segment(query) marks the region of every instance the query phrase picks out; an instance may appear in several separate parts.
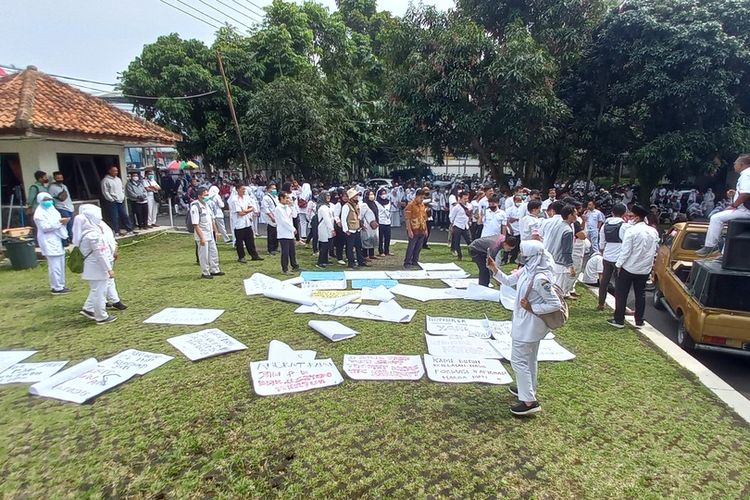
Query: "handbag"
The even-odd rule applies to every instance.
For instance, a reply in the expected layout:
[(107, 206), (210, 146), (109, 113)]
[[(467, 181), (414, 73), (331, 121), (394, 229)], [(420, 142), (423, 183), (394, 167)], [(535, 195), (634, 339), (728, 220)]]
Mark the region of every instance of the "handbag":
[[(564, 299), (564, 295), (561, 288), (554, 283), (548, 282), (552, 286), (552, 290), (557, 296), (561, 304), (560, 309), (549, 313), (539, 314), (533, 313), (541, 319), (549, 329), (554, 330), (565, 325), (569, 317), (569, 313), (568, 306)], [(529, 285), (524, 298), (528, 300), (529, 295), (533, 286), (533, 281), (536, 276), (534, 276)]]
[[(80, 274), (83, 272), (85, 260), (93, 253), (93, 250), (84, 256), (78, 246), (76, 246), (67, 254), (67, 266), (70, 272), (76, 274)], [(88, 232), (82, 235), (81, 240), (85, 237)]]
[(374, 220), (372, 222), (371, 220), (369, 224), (371, 229), (377, 229), (379, 226), (378, 222)]

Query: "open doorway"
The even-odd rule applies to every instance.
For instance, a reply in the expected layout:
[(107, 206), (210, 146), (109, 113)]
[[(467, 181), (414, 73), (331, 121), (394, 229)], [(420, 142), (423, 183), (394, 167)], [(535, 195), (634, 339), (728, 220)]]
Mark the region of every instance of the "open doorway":
[(57, 154), (59, 169), (63, 174), (73, 200), (79, 201), (84, 200), (99, 200), (101, 196), (101, 181), (109, 168), (113, 165), (119, 166), (119, 156), (115, 155), (62, 154)]

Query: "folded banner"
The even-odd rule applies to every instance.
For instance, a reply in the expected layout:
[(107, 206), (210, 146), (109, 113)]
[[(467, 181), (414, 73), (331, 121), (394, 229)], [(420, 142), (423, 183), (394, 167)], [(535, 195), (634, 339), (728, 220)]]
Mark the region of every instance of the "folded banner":
[(312, 290), (302, 290), (294, 286), (284, 286), (284, 287), (263, 291), (263, 295), (268, 298), (304, 305), (313, 305), (316, 301), (312, 298), (311, 293)]
[(358, 333), (358, 332), (336, 321), (324, 321), (312, 320), (308, 322), (308, 326), (333, 342), (344, 340), (355, 337)]
[(313, 361), (316, 356), (316, 351), (308, 350), (295, 350), (285, 343), (277, 340), (273, 340), (269, 343), (268, 356), (268, 361)]

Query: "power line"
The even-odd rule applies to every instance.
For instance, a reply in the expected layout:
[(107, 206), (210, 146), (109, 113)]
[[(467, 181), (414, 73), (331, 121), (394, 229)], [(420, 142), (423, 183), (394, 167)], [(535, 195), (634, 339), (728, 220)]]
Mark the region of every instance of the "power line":
[(260, 22), (260, 19), (257, 18), (247, 14), (235, 8), (230, 5), (225, 3), (221, 0), (216, 0), (218, 3), (235, 12), (249, 19), (253, 22)]
[(147, 99), (156, 100), (161, 99), (184, 100), (198, 98), (218, 93), (217, 89), (212, 91), (204, 92), (203, 93), (185, 96), (162, 96), (158, 97), (150, 96), (140, 96), (125, 94), (121, 94), (117, 97), (124, 97), (134, 99)]
[(262, 10), (264, 9), (264, 8), (250, 0), (246, 0), (248, 3)]
[[(75, 77), (70, 77), (62, 75), (47, 73), (50, 77), (51, 76), (62, 79), (75, 81), (89, 83), (99, 85), (110, 86), (114, 87), (118, 84), (102, 82), (86, 79)], [(18, 72), (23, 71), (23, 69), (12, 66), (4, 65), (0, 65), (0, 68), (6, 69)]]
[(173, 8), (187, 15), (212, 27), (217, 30), (221, 28), (213, 24), (188, 12), (174, 5), (169, 3), (164, 0), (159, 0), (160, 2)]
[(264, 15), (246, 6), (237, 0), (229, 0), (246, 10), (262, 18)]
[[(251, 27), (246, 24), (227, 14), (221, 10), (215, 7), (204, 0), (197, 0), (201, 3), (218, 12), (222, 15), (232, 20), (248, 29), (252, 29)], [(205, 15), (208, 16), (205, 12), (201, 12)]]

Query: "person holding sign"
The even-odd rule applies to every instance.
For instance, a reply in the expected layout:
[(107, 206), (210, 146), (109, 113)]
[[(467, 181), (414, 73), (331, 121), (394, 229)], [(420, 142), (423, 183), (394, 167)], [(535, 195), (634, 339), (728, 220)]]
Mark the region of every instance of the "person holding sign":
[(534, 240), (527, 240), (520, 243), (520, 252), (525, 260), (525, 265), (516, 273), (508, 275), (499, 270), (493, 257), (487, 256), (487, 265), (499, 282), (507, 286), (516, 286), (518, 291), (514, 305), (511, 334), (512, 342), (511, 364), (516, 376), (517, 386), (508, 389), (519, 398), (519, 403), (509, 410), (516, 416), (527, 416), (541, 411), (541, 406), (536, 396), (537, 384), (538, 353), (541, 340), (545, 337), (549, 330), (546, 324), (538, 315), (551, 313), (561, 309), (562, 305), (558, 296), (553, 287), (555, 278), (553, 270), (554, 261), (541, 242)]

